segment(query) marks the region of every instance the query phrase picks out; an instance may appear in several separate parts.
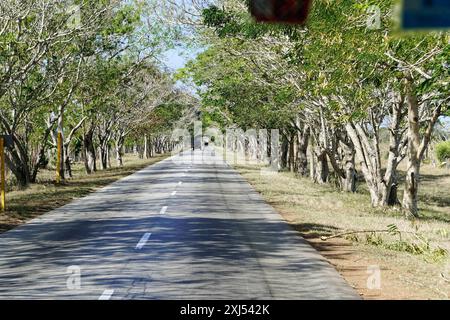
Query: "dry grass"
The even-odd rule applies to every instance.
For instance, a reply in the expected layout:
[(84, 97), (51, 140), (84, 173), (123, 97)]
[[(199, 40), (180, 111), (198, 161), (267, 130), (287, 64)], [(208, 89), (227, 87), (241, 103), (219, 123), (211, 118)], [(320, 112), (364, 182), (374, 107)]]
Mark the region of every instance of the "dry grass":
[[(260, 167), (253, 165), (241, 166), (236, 167), (246, 179), (263, 195), (267, 202), (274, 206), (293, 227), (297, 230), (331, 262), (361, 294), (369, 298), (380, 299), (408, 299), (416, 298), (425, 299), (447, 299), (450, 295), (450, 259), (443, 250), (450, 251), (450, 171), (428, 167), (423, 167), (423, 181), (420, 192), (421, 198), (420, 208), (423, 219), (413, 222), (406, 220), (400, 210), (379, 211), (371, 208), (369, 197), (362, 183), (359, 192), (355, 194), (343, 193), (328, 185), (316, 185), (306, 178), (300, 178), (291, 173), (282, 173), (271, 176), (261, 175)], [(376, 230), (385, 229), (393, 223), (401, 230), (418, 234), (425, 239), (419, 239), (413, 234), (403, 234), (401, 240), (398, 235), (380, 234), (361, 234), (345, 239), (337, 239), (324, 242), (319, 238), (351, 230)], [(381, 266), (383, 282), (382, 290), (367, 290), (367, 266), (375, 264)], [(420, 254), (411, 252), (410, 247), (405, 248), (404, 244), (423, 246), (426, 242), (430, 247)]]
[(105, 186), (119, 179), (129, 175), (147, 166), (162, 160), (167, 155), (161, 155), (148, 160), (140, 159), (134, 155), (127, 155), (124, 160), (124, 168), (113, 168), (90, 175), (85, 174), (83, 164), (78, 163), (73, 166), (73, 178), (68, 179), (66, 183), (59, 185), (54, 185), (55, 174), (53, 170), (44, 170), (38, 174), (38, 183), (32, 185), (24, 190), (14, 190), (7, 193), (7, 211), (4, 213), (0, 213), (0, 232), (7, 231), (36, 217), (68, 203), (75, 199), (80, 198)]

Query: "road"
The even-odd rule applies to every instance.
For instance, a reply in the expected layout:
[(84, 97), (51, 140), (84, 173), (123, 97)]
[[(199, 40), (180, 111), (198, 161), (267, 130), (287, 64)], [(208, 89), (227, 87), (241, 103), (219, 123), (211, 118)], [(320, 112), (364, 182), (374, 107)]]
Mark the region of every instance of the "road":
[(42, 216), (0, 236), (0, 299), (263, 299), (359, 299), (358, 295), (326, 261), (282, 219), (240, 175), (217, 156), (200, 162), (201, 155), (199, 150), (193, 159), (192, 154), (172, 157), (138, 172), (92, 194)]

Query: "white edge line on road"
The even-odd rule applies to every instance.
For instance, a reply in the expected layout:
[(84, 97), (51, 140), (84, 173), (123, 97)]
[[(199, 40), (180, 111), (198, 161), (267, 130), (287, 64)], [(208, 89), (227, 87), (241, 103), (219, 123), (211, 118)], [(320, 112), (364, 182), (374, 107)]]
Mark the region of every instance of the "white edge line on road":
[(151, 235), (151, 233), (145, 233), (140, 240), (138, 244), (137, 244), (135, 249), (138, 249), (139, 250), (143, 248), (143, 247), (146, 243), (150, 237)]
[(169, 207), (166, 206), (162, 207), (162, 208), (160, 212), (160, 214), (165, 214), (168, 208)]
[(114, 291), (113, 289), (106, 289), (99, 298), (98, 300), (110, 300), (111, 296), (113, 295)]
[(177, 193), (177, 191), (173, 191), (171, 195), (171, 196), (175, 196)]

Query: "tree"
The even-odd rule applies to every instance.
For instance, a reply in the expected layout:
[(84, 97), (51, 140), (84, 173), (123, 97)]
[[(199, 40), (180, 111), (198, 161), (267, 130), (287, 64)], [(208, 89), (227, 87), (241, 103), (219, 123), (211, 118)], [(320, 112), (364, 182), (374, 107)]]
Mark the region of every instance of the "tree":
[[(283, 165), (304, 175), (307, 171), (306, 150), (312, 150), (311, 175), (315, 182), (324, 183), (329, 181), (330, 163), (343, 191), (354, 191), (356, 187), (356, 161), (361, 170), (369, 190), (372, 206), (379, 207), (397, 205), (398, 165), (404, 158), (408, 163), (408, 168), (403, 205), (408, 216), (417, 217), (417, 194), (419, 182), (420, 163), (428, 146), (435, 123), (448, 109), (448, 47), (448, 35), (436, 33), (397, 37), (393, 31), (393, 0), (376, 0), (381, 12), (381, 25), (379, 29), (367, 28), (369, 2), (358, 3), (348, 0), (333, 2), (322, 0), (314, 1), (307, 27), (263, 25), (254, 24), (247, 11), (247, 1), (229, 0), (224, 2), (222, 7), (212, 6), (203, 10), (203, 27), (198, 29), (209, 48), (180, 73), (186, 77), (190, 77), (202, 88), (200, 92), (204, 108), (222, 116), (228, 121), (243, 127), (277, 125), (282, 134), (281, 152)], [(389, 134), (389, 154), (386, 162), (381, 153), (380, 134), (387, 126)]]

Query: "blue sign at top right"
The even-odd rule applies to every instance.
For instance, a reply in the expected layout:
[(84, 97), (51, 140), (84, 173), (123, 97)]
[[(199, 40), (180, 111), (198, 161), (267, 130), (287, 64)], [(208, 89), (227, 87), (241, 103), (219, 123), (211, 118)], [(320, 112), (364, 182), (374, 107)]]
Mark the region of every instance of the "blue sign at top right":
[(402, 28), (406, 30), (418, 29), (441, 30), (450, 29), (450, 0), (403, 0), (402, 23)]

